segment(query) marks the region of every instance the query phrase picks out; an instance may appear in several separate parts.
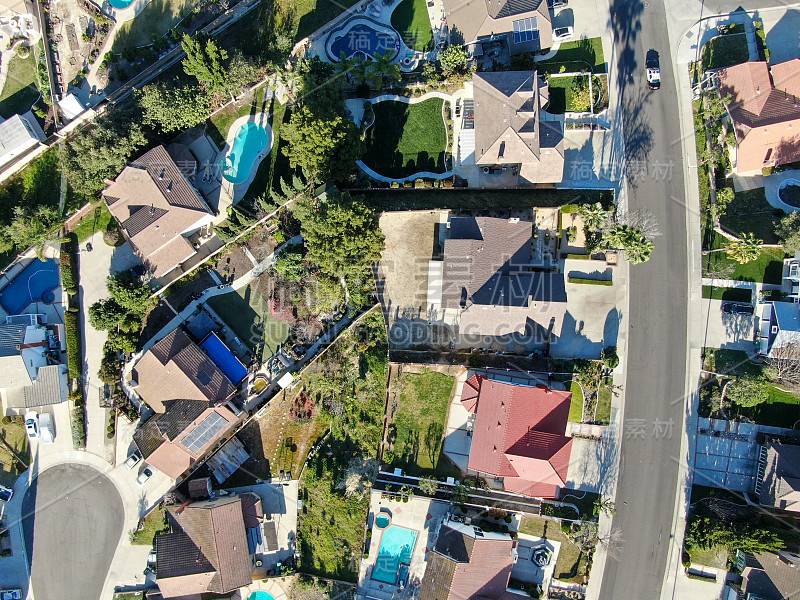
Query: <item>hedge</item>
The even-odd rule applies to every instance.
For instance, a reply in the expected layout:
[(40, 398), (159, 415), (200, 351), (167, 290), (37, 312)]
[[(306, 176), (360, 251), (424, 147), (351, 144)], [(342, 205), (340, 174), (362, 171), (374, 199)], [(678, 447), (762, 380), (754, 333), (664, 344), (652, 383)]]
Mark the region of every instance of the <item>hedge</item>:
[(79, 379), (82, 372), (82, 344), (79, 313), (69, 308), (64, 314), (66, 339), (68, 358), (68, 371), (70, 379)]
[(597, 285), (606, 286), (612, 286), (614, 281), (608, 280), (601, 280), (591, 279), (579, 278), (568, 276), (568, 283), (581, 284)]
[(68, 294), (73, 295), (78, 292), (78, 283), (79, 277), (75, 262), (75, 250), (77, 243), (77, 238), (74, 233), (69, 233), (63, 240), (61, 246), (61, 252), (59, 258), (62, 282), (62, 287)]
[(591, 255), (587, 254), (574, 254), (564, 253), (566, 254), (562, 254), (562, 257), (566, 259), (589, 260), (591, 259)]
[(561, 205), (560, 209), (562, 213), (567, 214), (572, 214), (577, 213), (579, 209), (579, 205), (573, 204), (566, 204), (562, 206)]
[(76, 449), (85, 448), (86, 444), (85, 414), (83, 405), (73, 407), (72, 413), (71, 428), (73, 445)]

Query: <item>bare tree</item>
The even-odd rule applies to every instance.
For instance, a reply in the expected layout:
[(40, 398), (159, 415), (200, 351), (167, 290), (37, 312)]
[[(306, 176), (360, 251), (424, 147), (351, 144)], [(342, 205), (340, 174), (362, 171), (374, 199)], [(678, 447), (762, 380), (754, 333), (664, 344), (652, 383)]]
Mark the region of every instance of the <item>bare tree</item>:
[(632, 228), (639, 229), (648, 240), (652, 241), (662, 234), (660, 227), (655, 216), (652, 212), (645, 210), (632, 210), (622, 209), (617, 212), (615, 220), (619, 224), (625, 224)]
[(378, 472), (379, 466), (377, 461), (373, 458), (367, 458), (360, 456), (351, 459), (346, 470), (343, 480), (337, 485), (337, 489), (344, 489), (346, 497), (362, 496), (367, 492)]
[(792, 342), (777, 348), (773, 348), (770, 356), (767, 361), (768, 365), (767, 375), (772, 381), (792, 385), (800, 385), (800, 342)]
[(602, 535), (598, 534), (597, 540), (599, 545), (603, 547), (610, 558), (617, 560), (620, 558), (622, 545), (625, 541), (621, 529), (617, 527), (611, 529), (608, 533)]

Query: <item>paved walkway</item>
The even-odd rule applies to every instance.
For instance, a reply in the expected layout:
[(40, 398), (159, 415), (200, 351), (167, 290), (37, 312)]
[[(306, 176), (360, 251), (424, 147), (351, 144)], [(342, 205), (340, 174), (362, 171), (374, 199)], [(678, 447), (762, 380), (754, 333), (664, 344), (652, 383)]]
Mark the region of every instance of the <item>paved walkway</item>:
[(721, 279), (702, 277), (702, 286), (709, 286), (729, 288), (749, 288), (759, 293), (763, 290), (780, 290), (782, 285), (776, 284), (771, 284), (759, 282), (733, 280), (727, 279)]

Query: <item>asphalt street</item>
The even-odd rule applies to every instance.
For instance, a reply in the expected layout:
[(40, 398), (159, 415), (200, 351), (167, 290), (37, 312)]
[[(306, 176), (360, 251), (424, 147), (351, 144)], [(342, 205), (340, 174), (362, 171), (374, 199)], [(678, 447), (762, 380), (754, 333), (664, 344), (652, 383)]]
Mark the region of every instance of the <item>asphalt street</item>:
[[(671, 61), (664, 1), (611, 0), (610, 7), (617, 72), (612, 74), (619, 94), (620, 120), (624, 130), (627, 200), (629, 211), (644, 210), (653, 214), (661, 233), (650, 261), (630, 267), (628, 360), (623, 427), (620, 434), (620, 470), (611, 538), (599, 598), (606, 600), (654, 600), (660, 597), (666, 569), (676, 498), (686, 388), (688, 259), (687, 254), (686, 208), (676, 82)], [(660, 91), (649, 91), (646, 79), (645, 57), (650, 50), (659, 52), (662, 83)]]
[(114, 485), (105, 475), (87, 465), (65, 464), (46, 469), (32, 483), (25, 496), (23, 504), (23, 527), (31, 577), (31, 584), (36, 600), (61, 600), (65, 598), (99, 598), (116, 548), (122, 534), (123, 514), (122, 498)]

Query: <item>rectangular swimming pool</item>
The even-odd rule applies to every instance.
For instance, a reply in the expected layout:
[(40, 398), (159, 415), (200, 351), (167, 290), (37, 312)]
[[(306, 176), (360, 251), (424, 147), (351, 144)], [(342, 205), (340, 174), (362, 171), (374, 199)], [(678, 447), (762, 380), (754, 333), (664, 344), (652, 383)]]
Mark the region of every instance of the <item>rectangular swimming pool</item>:
[(243, 364), (220, 339), (216, 334), (212, 332), (202, 341), (200, 345), (208, 354), (213, 361), (222, 371), (234, 385), (242, 381), (247, 374), (247, 369)]
[(410, 564), (419, 532), (407, 528), (391, 524), (382, 534), (378, 555), (371, 575), (371, 579), (394, 585), (397, 581), (400, 564)]
[(55, 299), (53, 291), (59, 284), (59, 270), (55, 261), (49, 259), (45, 260), (34, 259), (0, 291), (0, 304), (9, 315), (18, 314), (33, 302), (41, 302), (52, 305)]

